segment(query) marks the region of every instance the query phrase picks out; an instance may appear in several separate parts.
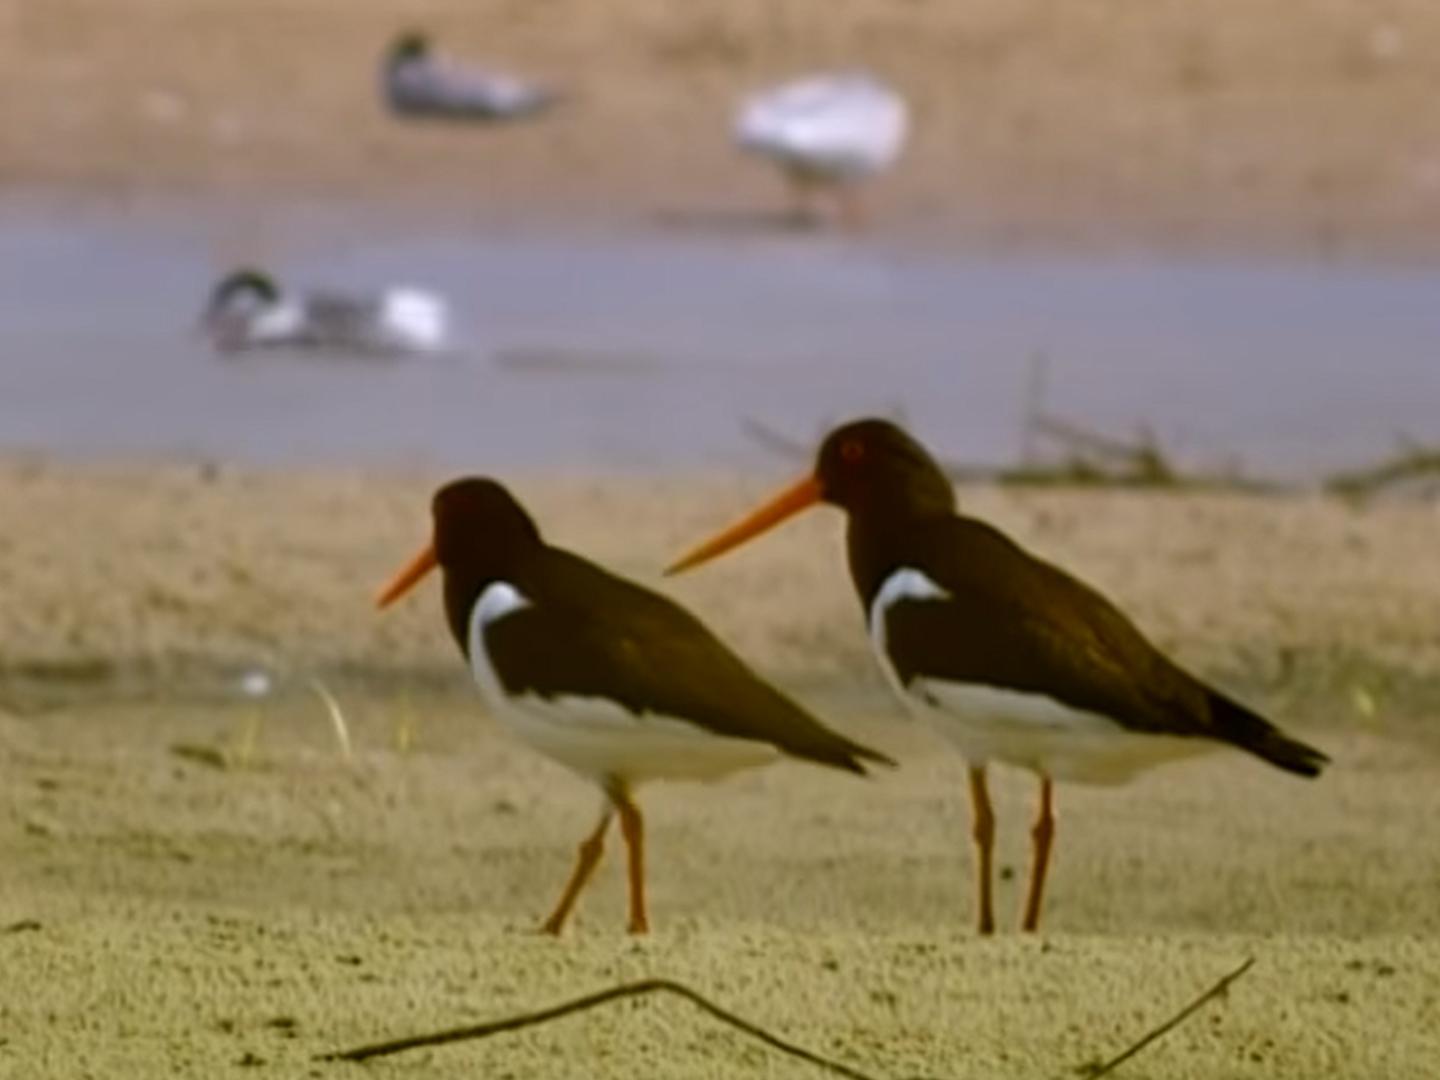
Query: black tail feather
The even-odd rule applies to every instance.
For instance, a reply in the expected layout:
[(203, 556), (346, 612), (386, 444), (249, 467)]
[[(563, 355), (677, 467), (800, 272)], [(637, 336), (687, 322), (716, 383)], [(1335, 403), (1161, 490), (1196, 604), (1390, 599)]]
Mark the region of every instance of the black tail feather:
[(811, 746), (802, 750), (786, 748), (789, 752), (805, 759), (863, 776), (870, 775), (872, 767), (877, 764), (893, 768), (898, 767), (897, 763), (887, 755), (832, 732), (835, 736), (834, 741), (823, 747)]
[[(880, 752), (856, 743), (852, 752), (856, 758), (862, 759), (872, 765), (878, 764), (891, 768), (897, 768), (898, 764), (894, 759)], [(868, 771), (857, 761), (856, 768), (868, 776)]]
[(1276, 767), (1307, 777), (1317, 777), (1330, 760), (1324, 752), (1288, 736), (1268, 721), (1234, 701), (1212, 690), (1209, 695), (1211, 719), (1216, 736), (1263, 759)]

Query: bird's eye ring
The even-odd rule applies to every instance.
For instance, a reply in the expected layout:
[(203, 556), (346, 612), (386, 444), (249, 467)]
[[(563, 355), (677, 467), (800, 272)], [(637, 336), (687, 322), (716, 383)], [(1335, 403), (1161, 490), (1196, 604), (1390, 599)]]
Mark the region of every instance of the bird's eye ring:
[(843, 442), (840, 448), (840, 455), (843, 461), (850, 463), (858, 462), (865, 457), (865, 448), (862, 442), (853, 439)]

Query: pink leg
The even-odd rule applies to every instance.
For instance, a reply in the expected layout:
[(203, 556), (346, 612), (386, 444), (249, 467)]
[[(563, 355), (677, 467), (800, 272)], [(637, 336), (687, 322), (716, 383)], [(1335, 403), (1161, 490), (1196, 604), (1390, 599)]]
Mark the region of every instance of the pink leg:
[(815, 186), (813, 180), (803, 173), (796, 171), (787, 171), (786, 175), (790, 193), (790, 218), (797, 227), (809, 227), (815, 223), (815, 213), (814, 200)]
[(579, 846), (575, 866), (555, 909), (542, 925), (542, 931), (554, 935), (560, 934), (580, 894), (590, 879), (603, 854), (605, 834), (615, 811), (607, 804), (595, 829)]
[(983, 935), (993, 934), (995, 927), (993, 896), (993, 851), (995, 832), (995, 818), (989, 795), (985, 766), (969, 768), (969, 784), (973, 810), (972, 833), (976, 848), (976, 872), (978, 892), (978, 932)]
[(649, 928), (645, 894), (644, 846), (644, 825), (640, 810), (631, 800), (627, 792), (620, 790), (611, 794), (620, 818), (620, 827), (628, 849), (629, 911), (628, 931), (633, 934), (648, 934)]
[(844, 184), (836, 190), (836, 197), (841, 222), (847, 228), (853, 231), (861, 231), (867, 226), (868, 220), (864, 201), (858, 187), (852, 184)]
[(1023, 915), (1022, 928), (1025, 932), (1033, 932), (1038, 929), (1044, 889), (1055, 829), (1052, 782), (1048, 776), (1042, 776), (1038, 813), (1032, 829), (1032, 836), (1034, 852), (1029, 891)]

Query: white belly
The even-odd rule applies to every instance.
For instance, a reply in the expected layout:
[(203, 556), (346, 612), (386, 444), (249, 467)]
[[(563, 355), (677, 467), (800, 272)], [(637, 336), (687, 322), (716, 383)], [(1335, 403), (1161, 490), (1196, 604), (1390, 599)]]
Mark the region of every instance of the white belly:
[(779, 757), (779, 751), (769, 743), (719, 736), (686, 721), (652, 715), (638, 716), (606, 700), (571, 697), (546, 700), (533, 695), (513, 697), (486, 695), (487, 703), (508, 731), (546, 756), (599, 783), (614, 778), (632, 787), (650, 780), (713, 780), (743, 769), (771, 763)]
[(975, 765), (997, 762), (1031, 770), (1054, 779), (1093, 784), (1118, 784), (1129, 780), (1137, 773), (1156, 765), (1218, 748), (1220, 744), (1209, 740), (1131, 732), (1101, 714), (1071, 708), (1047, 697), (978, 685), (916, 678), (904, 692), (933, 723), (937, 731)]
[(978, 684), (919, 677), (902, 686), (888, 652), (886, 621), (889, 611), (897, 604), (951, 601), (951, 595), (919, 570), (902, 567), (890, 575), (877, 593), (871, 607), (869, 622), (871, 645), (893, 690), (911, 710), (923, 716), (975, 766), (997, 762), (1031, 770), (1052, 778), (1092, 784), (1117, 784), (1154, 765), (1218, 748), (1221, 744), (1203, 739), (1134, 733), (1101, 714), (1072, 708), (1042, 694), (1026, 693)]
[(508, 583), (498, 582), (486, 587), (472, 613), (469, 634), (469, 650), (472, 673), (489, 708), (508, 731), (541, 753), (599, 783), (617, 779), (632, 787), (651, 779), (714, 780), (738, 770), (771, 763), (781, 754), (771, 743), (720, 736), (687, 721), (653, 714), (637, 715), (609, 700), (567, 695), (548, 699), (532, 694), (513, 696), (505, 692), (484, 645), (484, 628), (530, 603)]

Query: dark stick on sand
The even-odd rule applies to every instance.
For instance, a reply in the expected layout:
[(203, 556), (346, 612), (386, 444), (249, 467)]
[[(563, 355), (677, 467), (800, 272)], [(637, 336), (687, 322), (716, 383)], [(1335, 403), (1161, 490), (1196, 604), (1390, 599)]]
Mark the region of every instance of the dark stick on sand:
[(1104, 1062), (1078, 1070), (1086, 1080), (1091, 1080), (1111, 1074), (1120, 1066), (1183, 1022), (1210, 1001), (1223, 995), (1233, 983), (1246, 973), (1255, 964), (1255, 957), (1250, 957), (1163, 1023), (1149, 1031), (1119, 1054)]
[(485, 1023), (400, 1039), (322, 1055), (320, 1060), (362, 1061), (417, 1048), (435, 1046), (458, 1041), (480, 1039), (545, 1023), (617, 1000), (660, 992), (673, 994), (686, 1000), (720, 1021), (781, 1052), (808, 1062), (849, 1080), (880, 1080), (873, 1076), (819, 1055), (775, 1035), (713, 1003), (697, 992), (681, 984), (665, 979), (649, 979), (613, 987), (544, 1009)]
[[(617, 1000), (663, 992), (681, 997), (723, 1023), (775, 1049), (850, 1080), (881, 1080), (873, 1075), (815, 1053), (779, 1037), (717, 1005), (689, 987), (666, 979), (649, 979), (609, 988), (544, 1009), (492, 1021), (423, 1035), (413, 1036), (320, 1055), (318, 1060), (358, 1062), (409, 1050), (483, 1038), (546, 1023)], [(1159, 1026), (1153, 1028), (1119, 1054), (1102, 1063), (1082, 1067), (1078, 1072), (1088, 1080), (1106, 1076), (1175, 1028), (1210, 1001), (1223, 995), (1256, 961), (1250, 957)], [(919, 1076), (909, 1080), (927, 1080)]]

